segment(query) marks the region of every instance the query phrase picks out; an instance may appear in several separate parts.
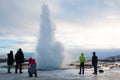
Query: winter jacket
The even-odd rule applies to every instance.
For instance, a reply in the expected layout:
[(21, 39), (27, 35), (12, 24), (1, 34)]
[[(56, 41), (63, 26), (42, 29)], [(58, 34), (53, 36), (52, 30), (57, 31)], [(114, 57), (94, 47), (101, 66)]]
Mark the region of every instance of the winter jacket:
[(95, 55), (93, 55), (92, 58), (92, 65), (93, 65), (97, 64), (98, 60), (97, 56)]
[(29, 61), (28, 68), (28, 72), (33, 74), (37, 72), (36, 65), (36, 63), (35, 59), (30, 58)]
[(24, 61), (24, 55), (22, 51), (20, 50), (18, 50), (15, 56), (15, 59), (16, 63), (23, 63)]
[(8, 53), (7, 56), (8, 56), (7, 61), (8, 66), (9, 65), (13, 65), (14, 63), (13, 53)]
[(29, 57), (28, 63), (29, 61), (28, 66), (32, 64), (32, 60), (34, 59), (30, 58)]
[(84, 53), (81, 53), (81, 56), (79, 58), (80, 63), (86, 62), (85, 61)]

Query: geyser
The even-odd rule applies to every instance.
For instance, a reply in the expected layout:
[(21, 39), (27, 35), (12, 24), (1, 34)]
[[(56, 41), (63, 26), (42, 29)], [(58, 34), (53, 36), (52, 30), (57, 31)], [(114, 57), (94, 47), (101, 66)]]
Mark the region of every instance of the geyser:
[(64, 49), (61, 43), (56, 41), (55, 36), (55, 26), (53, 26), (53, 25), (50, 18), (49, 10), (47, 5), (43, 4), (41, 8), (42, 10), (41, 9), (40, 24), (40, 30), (37, 47), (36, 49), (37, 53), (37, 58), (38, 68), (41, 69), (60, 69), (63, 63), (64, 59)]

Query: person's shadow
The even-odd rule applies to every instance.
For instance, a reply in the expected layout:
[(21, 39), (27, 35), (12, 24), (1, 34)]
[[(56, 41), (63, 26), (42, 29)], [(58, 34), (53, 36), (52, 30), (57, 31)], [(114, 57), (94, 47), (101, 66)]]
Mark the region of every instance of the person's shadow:
[(96, 75), (94, 75), (93, 78), (93, 80), (98, 80), (98, 76)]
[[(98, 80), (98, 76), (96, 75), (90, 76), (92, 75), (87, 76), (83, 75), (80, 75), (80, 80), (90, 80), (88, 79), (92, 80)], [(90, 78), (88, 78), (88, 77), (89, 77)]]
[(86, 80), (84, 78), (86, 77), (84, 75), (80, 75), (80, 80)]

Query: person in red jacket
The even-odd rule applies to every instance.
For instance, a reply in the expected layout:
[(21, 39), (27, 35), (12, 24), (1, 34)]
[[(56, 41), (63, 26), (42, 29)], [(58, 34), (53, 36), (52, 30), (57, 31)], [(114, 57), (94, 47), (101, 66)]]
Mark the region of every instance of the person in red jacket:
[(37, 73), (36, 64), (36, 60), (32, 58), (29, 58), (28, 69), (29, 78), (30, 77), (34, 76), (33, 75), (34, 73), (36, 78), (37, 77)]

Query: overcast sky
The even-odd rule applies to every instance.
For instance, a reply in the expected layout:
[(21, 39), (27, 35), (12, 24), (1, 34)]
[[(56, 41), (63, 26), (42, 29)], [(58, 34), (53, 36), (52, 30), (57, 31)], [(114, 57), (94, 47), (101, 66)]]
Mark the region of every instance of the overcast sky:
[(39, 30), (40, 24), (40, 17), (42, 1), (43, 2), (47, 4), (50, 11), (51, 19), (53, 23), (56, 27), (56, 39), (61, 42), (64, 46), (66, 48), (73, 48), (94, 49), (120, 49), (120, 0), (42, 0), (44, 1), (38, 0), (0, 0), (0, 53), (5, 53), (10, 51), (11, 49), (16, 51), (18, 48), (22, 48), (25, 52), (35, 52)]

